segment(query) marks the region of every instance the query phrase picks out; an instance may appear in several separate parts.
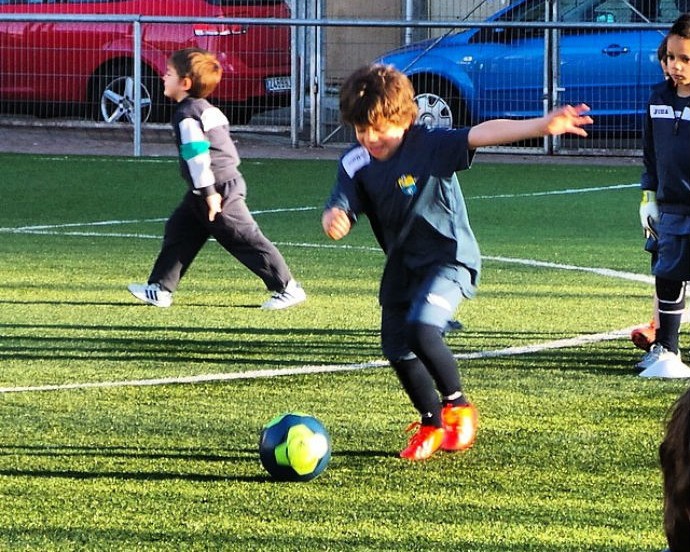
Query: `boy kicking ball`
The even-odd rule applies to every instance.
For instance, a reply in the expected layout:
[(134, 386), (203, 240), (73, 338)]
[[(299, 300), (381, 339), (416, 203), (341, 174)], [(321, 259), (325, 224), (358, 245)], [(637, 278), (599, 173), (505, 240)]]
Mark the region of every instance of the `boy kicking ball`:
[(380, 285), (382, 350), (421, 418), (407, 428), (415, 431), (400, 456), (414, 461), (427, 459), (438, 450), (457, 451), (471, 447), (475, 440), (478, 421), (477, 410), (464, 393), (456, 360), (443, 339), (444, 330), (462, 300), (474, 296), (480, 273), (480, 253), (470, 225), (456, 171), (469, 169), (476, 148), (551, 135), (570, 133), (587, 136), (581, 126), (592, 123), (587, 106), (566, 106), (539, 118), (524, 120), (491, 120), (473, 127), (449, 130), (414, 125), (417, 115), (413, 86), (405, 75), (391, 66), (373, 65), (361, 68), (348, 78), (341, 89), (340, 108), (343, 121), (354, 127), (357, 143), (340, 158), (336, 182), (322, 216), (322, 228), (331, 239), (338, 240), (346, 236), (361, 214), (366, 215), (387, 258)]
[(188, 48), (174, 53), (169, 60), (164, 80), (164, 95), (177, 103), (172, 122), (178, 148), (181, 174), (187, 185), (188, 189), (181, 202), (167, 221), (161, 250), (146, 284), (129, 284), (128, 289), (137, 299), (154, 306), (166, 308), (172, 305), (172, 296), (185, 273), (205, 243), (212, 237), (224, 248), (263, 281), (272, 295), (261, 307), (267, 310), (285, 309), (307, 300), (305, 292), (293, 278), (287, 264), (275, 245), (264, 236), (245, 203), (246, 184), (238, 168), (240, 161), (235, 145), (230, 136), (228, 120), (222, 112), (206, 100), (220, 82), (222, 69), (214, 54), (198, 48)]

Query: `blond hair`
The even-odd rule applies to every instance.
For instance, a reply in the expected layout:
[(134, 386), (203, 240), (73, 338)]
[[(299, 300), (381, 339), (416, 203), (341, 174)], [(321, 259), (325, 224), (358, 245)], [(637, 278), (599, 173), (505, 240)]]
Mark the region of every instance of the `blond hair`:
[(222, 74), (222, 68), (215, 55), (210, 52), (200, 48), (187, 48), (174, 52), (168, 60), (169, 65), (174, 68), (180, 78), (189, 78), (192, 82), (189, 92), (190, 96), (198, 98), (205, 98), (213, 92), (221, 80)]

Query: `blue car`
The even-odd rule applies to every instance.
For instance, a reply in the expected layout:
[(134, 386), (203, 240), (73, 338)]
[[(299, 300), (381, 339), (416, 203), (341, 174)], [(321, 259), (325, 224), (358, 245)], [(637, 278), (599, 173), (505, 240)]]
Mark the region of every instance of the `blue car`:
[[(472, 124), (493, 118), (517, 118), (542, 116), (548, 94), (555, 98), (555, 105), (585, 103), (591, 107), (597, 130), (640, 132), (651, 86), (664, 79), (657, 55), (657, 49), (668, 28), (686, 7), (683, 0), (559, 0), (557, 21), (576, 25), (559, 30), (560, 62), (556, 66), (556, 75), (545, 77), (545, 30), (536, 28), (501, 27), (502, 22), (536, 23), (545, 21), (547, 3), (543, 0), (519, 0), (497, 12), (487, 20), (496, 26), (478, 28), (405, 46), (383, 56), (377, 61), (396, 66), (410, 77), (415, 87), (420, 113), (419, 120), (429, 126), (451, 127)], [(650, 28), (627, 30), (616, 29), (615, 25), (644, 22)], [(587, 28), (578, 24), (611, 24), (612, 28)], [(649, 23), (664, 23), (664, 30), (656, 29)], [(556, 86), (546, 87), (548, 82), (554, 82)]]

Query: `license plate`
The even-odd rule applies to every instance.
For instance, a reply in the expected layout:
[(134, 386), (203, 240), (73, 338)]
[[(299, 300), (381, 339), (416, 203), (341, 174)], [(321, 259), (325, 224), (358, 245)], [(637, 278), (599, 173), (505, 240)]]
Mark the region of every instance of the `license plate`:
[(267, 92), (276, 92), (291, 91), (291, 77), (287, 76), (281, 76), (279, 77), (270, 77), (265, 80), (265, 84)]

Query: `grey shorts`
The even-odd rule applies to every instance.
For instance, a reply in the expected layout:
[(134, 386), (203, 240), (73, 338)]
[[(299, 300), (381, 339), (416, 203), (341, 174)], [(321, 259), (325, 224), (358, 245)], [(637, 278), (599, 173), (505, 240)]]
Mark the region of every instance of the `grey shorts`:
[(406, 331), (410, 324), (419, 323), (431, 325), (443, 329), (453, 317), (463, 297), (462, 288), (458, 283), (445, 277), (433, 274), (423, 281), (415, 291), (412, 301), (408, 304), (401, 304), (382, 307), (381, 334), (383, 355), (390, 361), (395, 361), (413, 357), (407, 342)]

